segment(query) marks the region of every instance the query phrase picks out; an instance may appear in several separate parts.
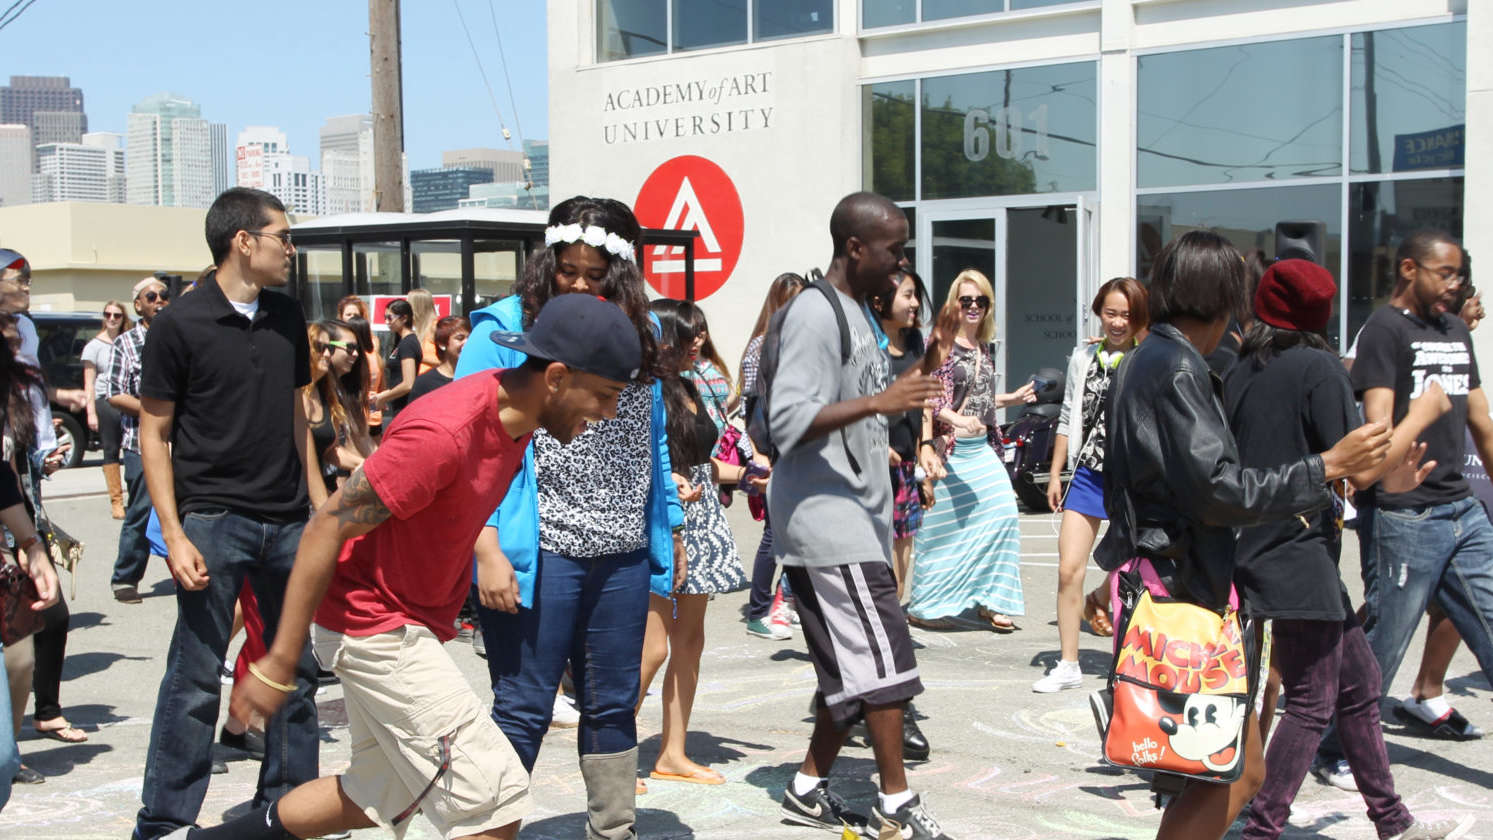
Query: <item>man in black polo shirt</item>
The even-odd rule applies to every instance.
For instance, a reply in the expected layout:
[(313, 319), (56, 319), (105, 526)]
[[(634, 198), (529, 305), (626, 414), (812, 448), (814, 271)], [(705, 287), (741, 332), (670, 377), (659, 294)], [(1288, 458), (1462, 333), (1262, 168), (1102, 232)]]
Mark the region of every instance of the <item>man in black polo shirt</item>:
[[(267, 192), (236, 187), (219, 195), (207, 214), (206, 235), (218, 272), (157, 317), (145, 342), (141, 383), (140, 449), (150, 496), (159, 515), (170, 568), (177, 583), (178, 616), (157, 701), (134, 838), (152, 840), (195, 821), (206, 793), (221, 685), (217, 674), (228, 644), (236, 597), (247, 578), (265, 621), (265, 644), (272, 644), (282, 608), (285, 586), (312, 499), (305, 458), (311, 436), (295, 389), (310, 382), (306, 323), (295, 300), (262, 289), (285, 286), (294, 252), (283, 204)], [(316, 709), (313, 700), (315, 664), (304, 649), (293, 694), (266, 727), (266, 749), (254, 805), (260, 805), (319, 775)]]

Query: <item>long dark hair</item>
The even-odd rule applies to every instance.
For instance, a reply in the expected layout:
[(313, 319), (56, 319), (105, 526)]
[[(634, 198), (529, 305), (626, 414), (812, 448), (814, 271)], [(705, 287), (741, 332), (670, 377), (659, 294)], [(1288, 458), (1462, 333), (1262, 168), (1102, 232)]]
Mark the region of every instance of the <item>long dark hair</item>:
[[(412, 305), (406, 299), (397, 299), (390, 302), (386, 308), (387, 312), (404, 319), (406, 328), (413, 331), (415, 327), (413, 311)], [(390, 333), (395, 333), (392, 329)], [(398, 338), (397, 332), (395, 335)]]
[(679, 462), (692, 464), (702, 459), (694, 429), (695, 411), (690, 409), (702, 410), (698, 392), (693, 384), (682, 376), (680, 370), (692, 344), (698, 334), (693, 324), (690, 311), (693, 305), (686, 301), (670, 299), (656, 299), (648, 307), (658, 319), (660, 328), (658, 362), (666, 412), (666, 424), (670, 442), (671, 458), (677, 453)]
[(726, 382), (728, 392), (735, 390), (732, 376), (713, 341), (705, 313), (697, 304), (689, 301), (680, 301), (684, 305), (680, 308), (687, 312), (696, 339), (703, 334), (705, 339), (700, 351), (701, 358), (696, 362), (707, 362), (715, 367)]
[(355, 336), (360, 351), (364, 353), (374, 352), (376, 346), (373, 340), (371, 326), (365, 318), (355, 317), (345, 322), (339, 323), (345, 323)]
[[(618, 304), (636, 327), (643, 353), (639, 382), (652, 382), (655, 369), (660, 373), (668, 373), (658, 363), (658, 343), (648, 315), (649, 307), (642, 274), (636, 259), (641, 250), (641, 227), (627, 204), (612, 199), (575, 196), (554, 206), (547, 217), (549, 226), (577, 224), (583, 227), (599, 227), (631, 244), (635, 253), (633, 259), (627, 259), (600, 248), (595, 250), (607, 263), (607, 270), (598, 283), (598, 296)], [(559, 242), (552, 246), (537, 248), (526, 262), (523, 276), (515, 283), (514, 291), (520, 298), (525, 329), (532, 325), (542, 307), (555, 293), (555, 280), (560, 252), (574, 243)]]
[(1259, 368), (1265, 367), (1277, 356), (1294, 347), (1301, 346), (1332, 352), (1332, 348), (1325, 337), (1319, 333), (1277, 328), (1257, 318), (1249, 328), (1239, 351), (1239, 362), (1251, 361)]
[[(24, 452), (35, 445), (37, 431), (31, 409), (31, 386), (41, 384), (41, 379), (35, 369), (19, 360), (10, 346), (10, 342), (0, 335), (0, 393), (5, 394), (5, 417), (16, 445), (18, 462), (25, 459)], [(7, 328), (18, 329), (18, 320), (15, 314), (0, 314), (0, 334)]]
[(334, 332), (338, 334), (345, 333), (352, 335), (359, 346), (349, 350), (355, 361), (347, 373), (334, 377), (330, 372), (325, 379), (332, 381), (337, 400), (341, 407), (340, 413), (329, 406), (329, 410), (344, 415), (351, 429), (367, 425), (366, 408), (368, 401), (368, 359), (361, 350), (361, 341), (355, 328), (347, 322), (335, 319), (321, 319), (314, 324), (320, 327), (328, 339), (333, 338)]

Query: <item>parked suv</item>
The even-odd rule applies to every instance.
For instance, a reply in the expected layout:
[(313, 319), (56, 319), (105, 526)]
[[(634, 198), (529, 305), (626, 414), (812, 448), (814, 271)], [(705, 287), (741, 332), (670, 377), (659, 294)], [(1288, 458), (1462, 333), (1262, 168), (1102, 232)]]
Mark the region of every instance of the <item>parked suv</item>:
[[(83, 389), (84, 381), (81, 353), (88, 341), (102, 329), (102, 318), (96, 314), (48, 312), (31, 312), (30, 316), (36, 325), (39, 340), (38, 357), (48, 385), (61, 389)], [(97, 450), (100, 446), (99, 436), (88, 429), (86, 410), (73, 411), (53, 401), (51, 407), (53, 418), (62, 420), (57, 432), (59, 444), (69, 443), (73, 444), (64, 466), (73, 467), (81, 462), (86, 450)]]

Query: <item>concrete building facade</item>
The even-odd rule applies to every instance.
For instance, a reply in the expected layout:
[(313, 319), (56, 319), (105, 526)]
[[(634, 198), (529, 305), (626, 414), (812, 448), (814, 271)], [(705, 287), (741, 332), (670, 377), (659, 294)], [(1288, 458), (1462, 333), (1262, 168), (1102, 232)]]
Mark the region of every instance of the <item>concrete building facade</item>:
[(0, 87), (0, 124), (25, 124), (32, 132), (32, 145), (51, 142), (79, 142), (87, 127), (82, 89), (72, 86), (69, 76), (11, 76), (9, 85)]
[(36, 146), (37, 170), (33, 177), (33, 201), (38, 203), (75, 201), (111, 203), (123, 203), (125, 198), (124, 179), (124, 150), (119, 147), (120, 135), (101, 132), (84, 135), (81, 143), (49, 143)]
[(442, 152), (441, 161), (442, 168), (446, 169), (479, 167), (492, 171), (491, 182), (520, 180), (523, 176), (523, 152), (515, 150), (504, 150), (489, 148), (469, 148)]
[[(1475, 252), (1493, 224), (1493, 163), (1465, 152), (1493, 141), (1493, 54), (1468, 49), (1493, 37), (1493, 4), (1442, 0), (825, 0), (797, 4), (744, 0), (729, 11), (661, 0), (549, 0), (552, 194), (605, 194), (633, 203), (644, 225), (697, 228), (696, 291), (728, 358), (739, 353), (772, 278), (829, 260), (828, 214), (839, 197), (862, 188), (880, 192), (904, 207), (910, 226), (909, 256), (939, 302), (957, 271), (978, 267), (995, 285), (1001, 376), (1013, 387), (1039, 367), (1058, 367), (1077, 341), (1097, 329), (1087, 307), (1098, 285), (1113, 276), (1146, 276), (1162, 243), (1198, 226), (1220, 230), (1241, 249), (1275, 257), (1278, 233), (1307, 234), (1340, 288), (1330, 339), (1344, 350), (1370, 311), (1388, 297), (1393, 249), (1412, 227), (1446, 226)], [(647, 253), (649, 282), (657, 293), (684, 293), (680, 254)], [(1493, 353), (1493, 333), (1479, 332), (1485, 359)]]
[(30, 127), (19, 123), (0, 124), (0, 206), (12, 206), (31, 202), (33, 166), (33, 151)]
[(213, 124), (202, 118), (200, 107), (189, 99), (168, 93), (148, 97), (133, 109), (127, 120), (127, 200), (131, 204), (206, 208), (228, 183), (227, 168), (226, 125)]

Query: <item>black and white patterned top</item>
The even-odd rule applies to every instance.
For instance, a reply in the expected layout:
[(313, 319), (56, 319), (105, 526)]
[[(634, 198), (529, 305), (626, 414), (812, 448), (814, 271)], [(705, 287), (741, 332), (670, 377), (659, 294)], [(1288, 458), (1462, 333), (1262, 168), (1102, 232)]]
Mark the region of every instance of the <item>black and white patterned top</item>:
[[(143, 322), (116, 338), (113, 355), (107, 373), (106, 396), (123, 395), (138, 397), (141, 377), (141, 363), (148, 326)], [(120, 411), (120, 420), (123, 433), (121, 443), (123, 449), (130, 452), (139, 453), (139, 418)]]
[(619, 397), (617, 418), (591, 424), (587, 431), (563, 446), (540, 427), (533, 436), (540, 526), (540, 548), (570, 557), (597, 557), (634, 551), (647, 546), (646, 510), (653, 471), (652, 386), (636, 384), (629, 385)]
[(1083, 447), (1078, 456), (1077, 465), (1102, 474), (1106, 445), (1105, 398), (1115, 369), (1123, 356), (1123, 352), (1109, 352), (1099, 349), (1094, 355), (1084, 377), (1082, 404), (1082, 421), (1084, 433)]

